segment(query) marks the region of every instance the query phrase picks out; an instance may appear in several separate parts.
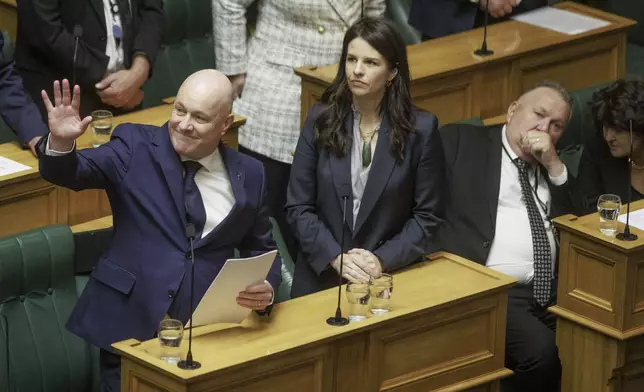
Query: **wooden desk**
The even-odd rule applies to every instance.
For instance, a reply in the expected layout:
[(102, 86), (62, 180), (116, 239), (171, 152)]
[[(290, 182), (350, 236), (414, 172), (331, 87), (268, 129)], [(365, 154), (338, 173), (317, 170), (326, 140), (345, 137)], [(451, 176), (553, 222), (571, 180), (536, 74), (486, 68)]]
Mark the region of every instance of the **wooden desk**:
[[(144, 342), (129, 340), (112, 345), (122, 354), (122, 392), (160, 391), (303, 391), (361, 391), (463, 391), (472, 389), (477, 392), (498, 391), (499, 379), (512, 374), (504, 366), (507, 290), (516, 280), (456, 256), (441, 253), (433, 256), (433, 260), (395, 275), (391, 313), (342, 327), (329, 327), (324, 320), (334, 314), (337, 288), (277, 304), (268, 322), (259, 320), (254, 313), (241, 325), (213, 325), (194, 328), (193, 355), (203, 366), (198, 370), (186, 371), (157, 359), (159, 343), (156, 339)], [(187, 351), (187, 333), (180, 346)], [(343, 311), (347, 310), (347, 302), (343, 295)]]
[[(639, 236), (638, 241), (626, 242), (599, 233), (599, 217), (597, 213), (581, 217), (567, 215), (554, 219), (561, 235), (561, 246), (559, 260), (558, 303), (549, 310), (557, 315), (557, 343), (562, 364), (562, 392), (644, 392), (644, 231), (631, 227), (631, 231)], [(644, 209), (644, 200), (632, 204), (632, 210)], [(619, 232), (623, 230), (624, 225), (620, 223)]]
[[(571, 36), (515, 21), (509, 21), (490, 26), (488, 30), (488, 45), (496, 53), (487, 57), (478, 57), (472, 52), (481, 46), (482, 28), (409, 46), (407, 50), (412, 80), (411, 92), (413, 101), (416, 105), (437, 115), (442, 124), (477, 116), (484, 119), (505, 113), (510, 103), (537, 82), (544, 79), (556, 80), (572, 91), (621, 77), (625, 71), (626, 32), (634, 21), (576, 3), (564, 2), (556, 7), (610, 21), (611, 25), (582, 34)], [(337, 72), (337, 64), (323, 67), (301, 67), (296, 72), (302, 79), (301, 120), (303, 124), (310, 107), (318, 101), (326, 87), (330, 85)]]
[[(41, 178), (38, 171), (38, 161), (29, 151), (21, 149), (16, 143), (0, 144), (0, 155), (31, 167), (29, 170), (6, 176), (0, 176), (0, 218), (3, 224), (0, 225), (0, 236), (8, 235), (50, 224), (65, 223), (71, 226), (111, 214), (110, 206), (104, 191), (100, 190), (91, 190), (75, 192), (51, 184)], [(171, 117), (172, 105), (163, 105), (115, 117), (114, 126), (128, 122), (161, 126)], [(237, 128), (245, 122), (244, 118), (236, 116), (232, 129), (224, 136), (224, 143), (237, 149)], [(91, 128), (80, 138), (77, 143), (80, 149), (91, 148)]]
[(0, 29), (7, 30), (10, 35), (15, 42), (17, 31), (17, 7), (16, 0), (0, 0)]

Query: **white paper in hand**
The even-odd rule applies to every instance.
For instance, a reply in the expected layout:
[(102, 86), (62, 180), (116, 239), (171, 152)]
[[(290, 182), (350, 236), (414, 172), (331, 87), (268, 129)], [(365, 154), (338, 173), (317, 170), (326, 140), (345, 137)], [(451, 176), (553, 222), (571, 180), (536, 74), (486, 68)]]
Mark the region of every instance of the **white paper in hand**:
[(247, 317), (251, 310), (240, 306), (236, 301), (238, 294), (250, 285), (263, 283), (276, 256), (277, 249), (258, 256), (247, 258), (227, 260), (219, 273), (208, 289), (193, 313), (192, 320), (187, 323), (188, 328), (193, 319), (195, 327), (205, 325), (219, 323), (240, 323)]

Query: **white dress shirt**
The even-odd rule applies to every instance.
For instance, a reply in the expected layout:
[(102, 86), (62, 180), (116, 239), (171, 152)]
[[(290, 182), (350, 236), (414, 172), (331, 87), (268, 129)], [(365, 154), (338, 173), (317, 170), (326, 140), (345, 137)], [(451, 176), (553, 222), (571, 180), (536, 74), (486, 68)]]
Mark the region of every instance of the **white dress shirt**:
[[(497, 209), (495, 234), (486, 263), (487, 267), (518, 279), (520, 283), (531, 283), (534, 273), (534, 261), (532, 235), (527, 211), (522, 194), (518, 169), (512, 161), (518, 157), (509, 145), (504, 125), (502, 132), (502, 143), (508, 153), (501, 151), (502, 157), (500, 186)], [(535, 185), (535, 175), (538, 179), (536, 192), (539, 199), (532, 194), (543, 219), (551, 248), (552, 266), (553, 270), (556, 259), (556, 245), (551, 223), (548, 218), (551, 206), (551, 197), (547, 182), (537, 166), (528, 167), (528, 175), (530, 184)], [(549, 176), (550, 183), (556, 186), (564, 184), (569, 177), (565, 165), (563, 173), (556, 177)], [(544, 212), (539, 200), (547, 207)]]
[[(202, 238), (206, 237), (209, 233), (227, 217), (231, 211), (235, 203), (235, 199), (228, 173), (218, 149), (210, 155), (203, 158), (197, 161), (203, 166), (195, 175), (195, 181), (203, 200), (206, 214), (206, 219), (202, 233)], [(182, 161), (190, 160), (189, 158), (181, 157)]]
[[(117, 45), (116, 39), (113, 33), (113, 26), (118, 25), (123, 35), (123, 28), (120, 16), (117, 14), (113, 15), (111, 9), (111, 1), (116, 3), (116, 0), (103, 0), (105, 20), (106, 24), (106, 54), (109, 58), (109, 62), (107, 68), (108, 72), (113, 73), (124, 68), (123, 36), (121, 39), (120, 45)], [(128, 0), (128, 3), (131, 8), (131, 4)]]

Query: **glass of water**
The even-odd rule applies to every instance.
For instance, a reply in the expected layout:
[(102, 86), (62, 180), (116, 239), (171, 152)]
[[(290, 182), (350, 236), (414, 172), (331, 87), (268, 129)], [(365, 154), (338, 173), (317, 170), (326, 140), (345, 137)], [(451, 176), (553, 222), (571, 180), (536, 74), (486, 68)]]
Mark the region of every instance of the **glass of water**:
[(602, 234), (610, 236), (616, 236), (618, 225), (618, 218), (621, 206), (621, 200), (619, 196), (612, 194), (604, 194), (599, 197), (597, 205), (600, 220), (599, 229)]
[(372, 278), (370, 281), (371, 313), (374, 315), (380, 315), (389, 312), (390, 308), (390, 300), (393, 289), (393, 279), (392, 275), (383, 273), (379, 278)]
[(370, 293), (369, 284), (365, 283), (355, 283), (349, 282), (346, 286), (346, 294), (349, 304), (349, 311), (348, 318), (350, 322), (356, 322), (366, 319), (369, 311), (369, 301)]
[(97, 147), (103, 144), (109, 142), (112, 128), (112, 122), (113, 116), (111, 112), (107, 110), (96, 110), (91, 113), (92, 121), (91, 125), (93, 133), (93, 138), (92, 143), (93, 147)]
[(158, 337), (161, 351), (160, 358), (162, 360), (169, 363), (174, 364), (181, 360), (180, 349), (183, 333), (183, 325), (180, 320), (170, 319), (165, 319), (160, 322), (158, 332)]

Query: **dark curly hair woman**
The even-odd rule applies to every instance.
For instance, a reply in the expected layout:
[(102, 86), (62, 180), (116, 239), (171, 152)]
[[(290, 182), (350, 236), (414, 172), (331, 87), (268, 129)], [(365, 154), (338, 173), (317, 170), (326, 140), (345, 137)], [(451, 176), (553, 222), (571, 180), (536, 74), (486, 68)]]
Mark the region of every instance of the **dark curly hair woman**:
[[(591, 111), (595, 126), (594, 132), (586, 143), (581, 159), (578, 177), (575, 182), (577, 214), (595, 213), (597, 200), (600, 195), (609, 193), (618, 195), (625, 204), (629, 186), (630, 187), (633, 201), (644, 198), (644, 82), (637, 80), (626, 80), (620, 79), (610, 85), (595, 92), (591, 102)], [(633, 156), (629, 164), (629, 156), (631, 142), (630, 124), (632, 123), (632, 136)], [(632, 175), (629, 180), (629, 165), (632, 167)]]

